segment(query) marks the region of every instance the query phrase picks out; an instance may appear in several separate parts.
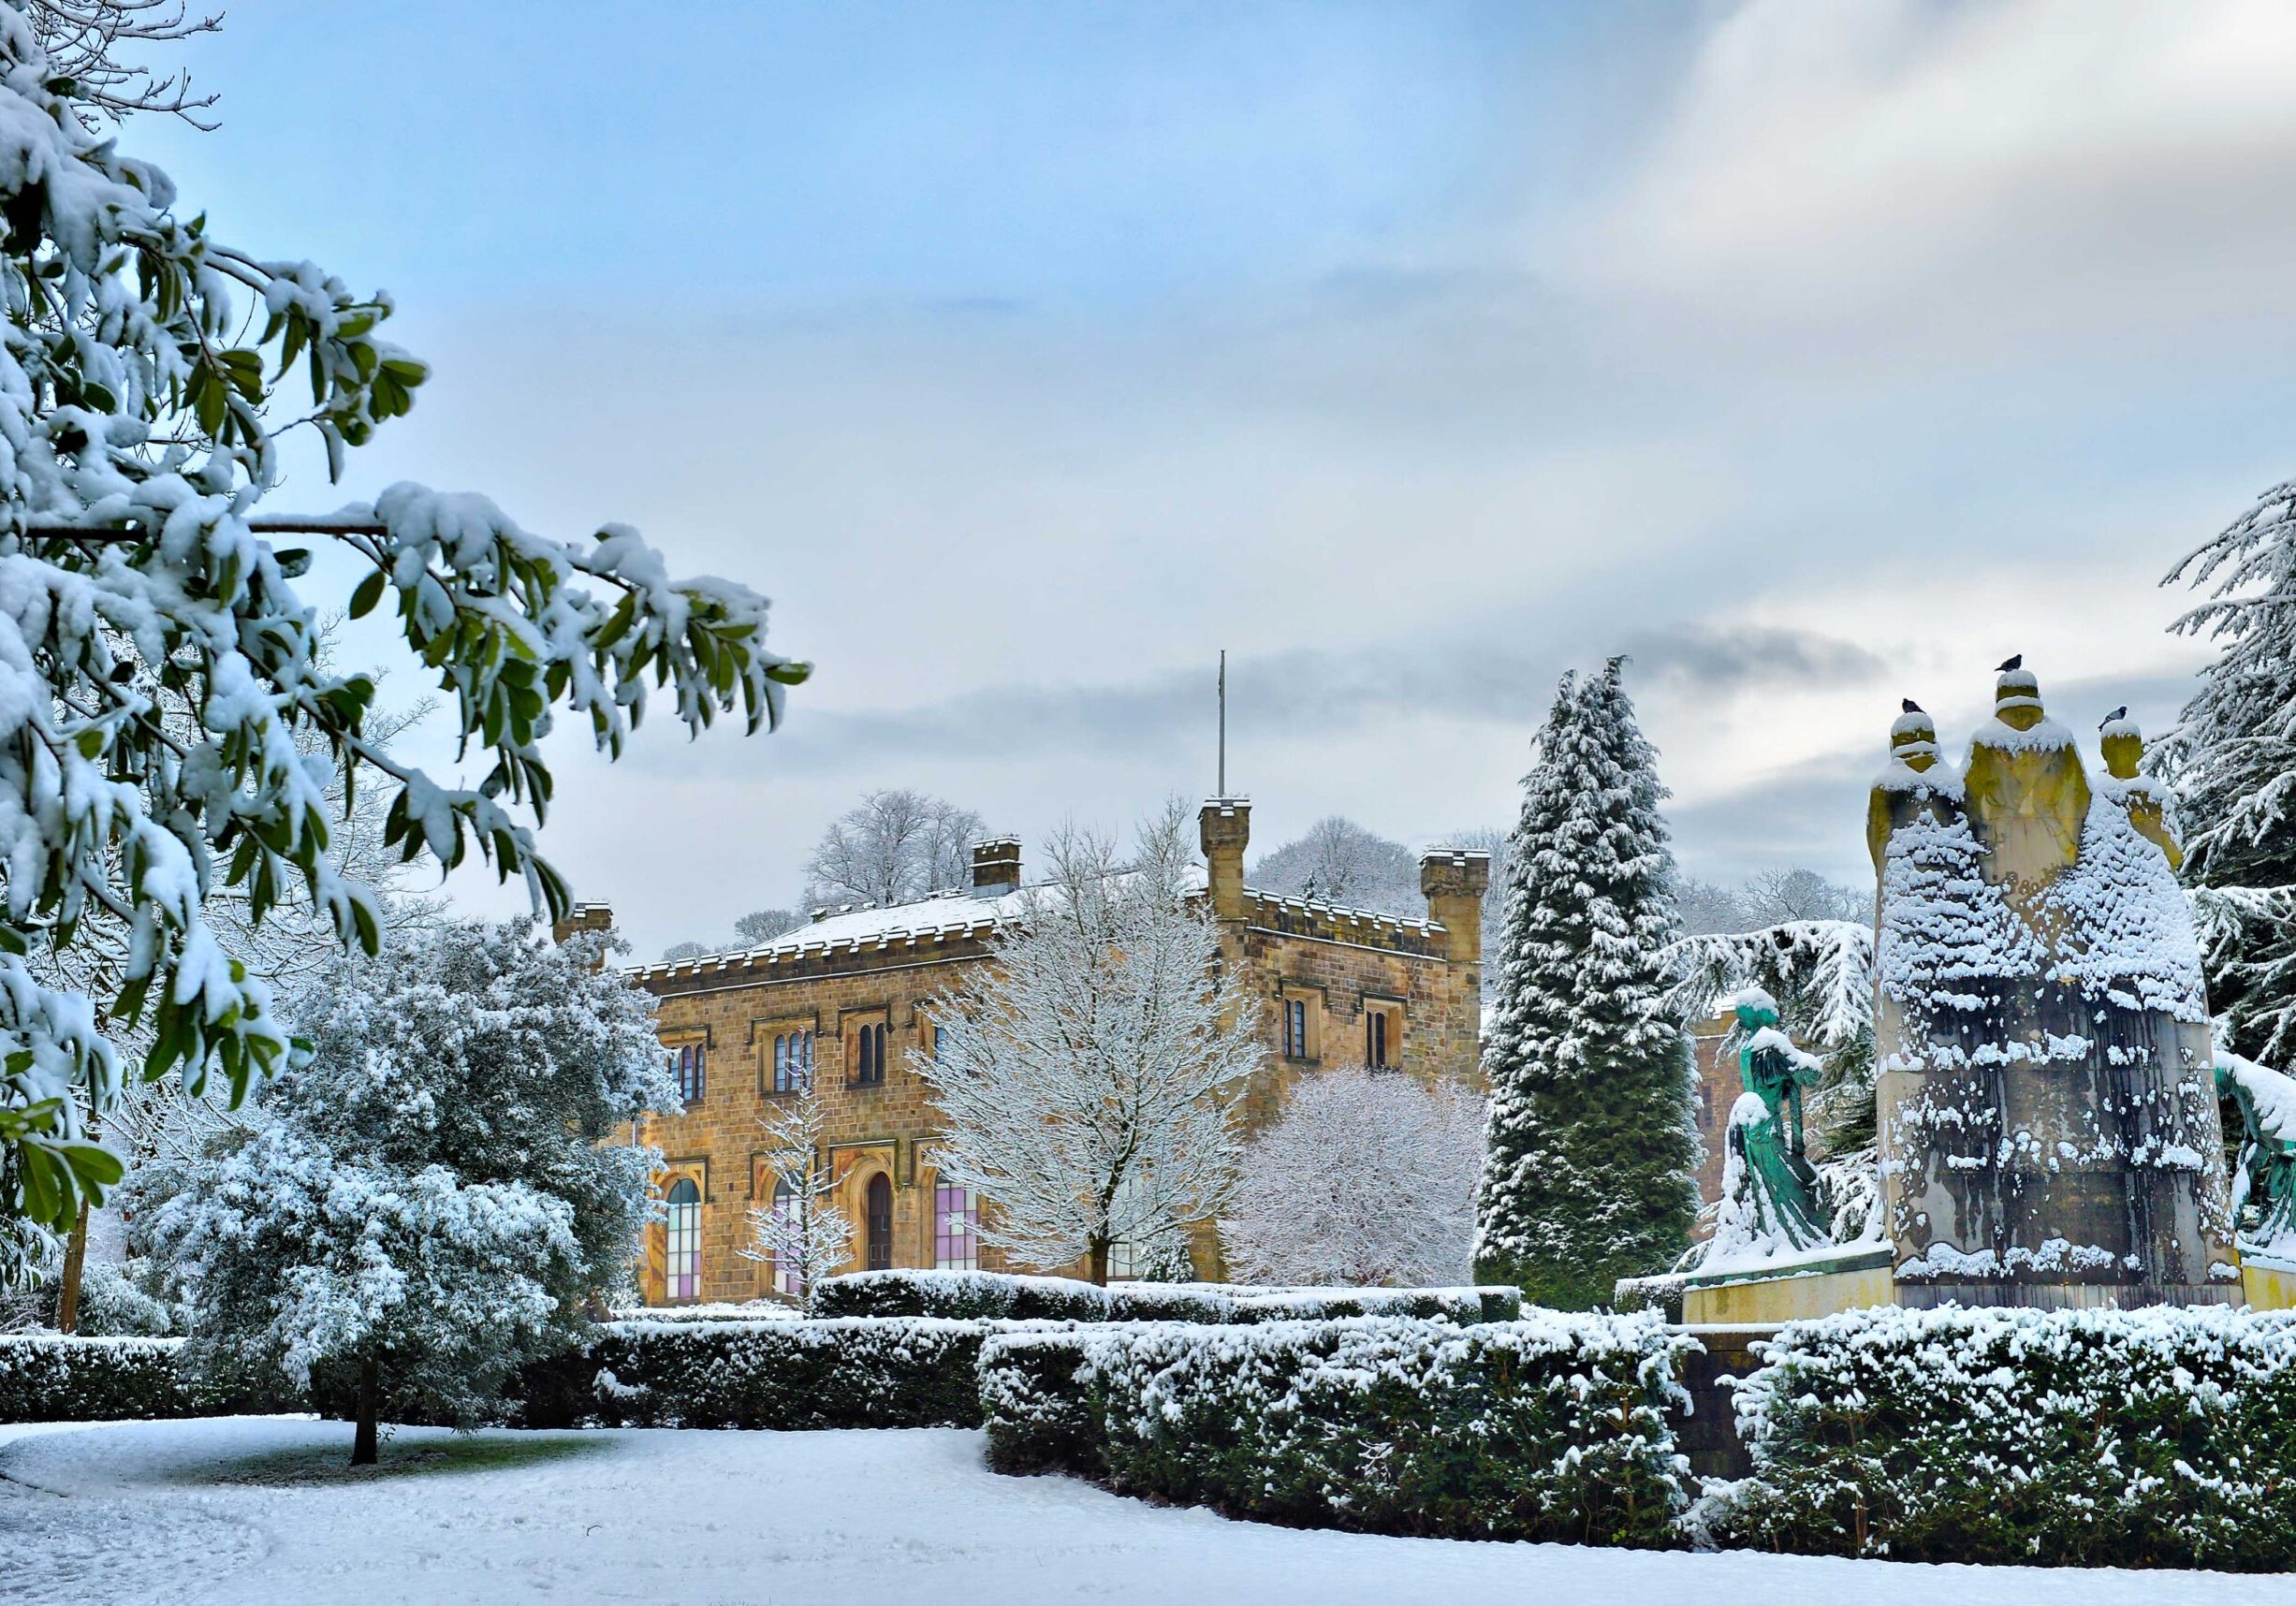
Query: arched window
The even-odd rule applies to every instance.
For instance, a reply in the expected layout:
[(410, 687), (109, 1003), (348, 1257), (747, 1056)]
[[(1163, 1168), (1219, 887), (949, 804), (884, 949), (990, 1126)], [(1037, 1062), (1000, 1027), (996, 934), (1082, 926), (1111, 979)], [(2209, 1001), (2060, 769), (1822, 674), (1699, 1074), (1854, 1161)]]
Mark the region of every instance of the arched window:
[(693, 1179), (680, 1177), (671, 1188), (666, 1198), (666, 1220), (665, 1296), (671, 1303), (697, 1300), (700, 1264), (700, 1194)]
[[(776, 1217), (785, 1222), (794, 1222), (798, 1216), (799, 1203), (797, 1191), (786, 1179), (777, 1179), (772, 1197), (772, 1208)], [(797, 1296), (804, 1292), (800, 1267), (788, 1263), (785, 1258), (777, 1261), (775, 1271), (775, 1286), (783, 1295)]]
[(938, 1269), (978, 1270), (978, 1200), (968, 1189), (936, 1178), (934, 1192), (935, 1264)]
[(887, 1026), (881, 1023), (862, 1026), (859, 1029), (855, 1081), (864, 1085), (881, 1084), (885, 1081), (887, 1035)]
[(865, 1193), (865, 1270), (890, 1270), (892, 1263), (892, 1188), (888, 1177), (882, 1171), (871, 1177)]
[(705, 1045), (697, 1043), (684, 1045), (671, 1053), (670, 1062), (678, 1086), (681, 1101), (689, 1105), (702, 1101), (705, 1089)]
[(787, 1093), (802, 1091), (811, 1079), (812, 1033), (809, 1030), (799, 1030), (775, 1036), (774, 1044), (773, 1092)]

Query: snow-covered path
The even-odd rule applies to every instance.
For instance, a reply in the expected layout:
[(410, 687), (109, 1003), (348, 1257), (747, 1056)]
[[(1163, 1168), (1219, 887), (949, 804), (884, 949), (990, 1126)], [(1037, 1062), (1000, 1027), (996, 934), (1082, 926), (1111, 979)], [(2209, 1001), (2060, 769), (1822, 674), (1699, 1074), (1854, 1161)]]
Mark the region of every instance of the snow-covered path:
[(457, 1443), (432, 1431), (403, 1430), (385, 1451), (386, 1461), (429, 1458), (431, 1468), (352, 1479), (339, 1470), (349, 1429), (299, 1419), (236, 1419), (49, 1431), (0, 1428), (0, 1597), (9, 1599), (391, 1605), (504, 1601), (739, 1603), (932, 1599), (946, 1606), (1047, 1601), (1307, 1603), (1525, 1600), (1568, 1606), (2055, 1606), (2296, 1603), (2296, 1579), (1932, 1568), (1745, 1555), (1700, 1555), (1402, 1540), (1288, 1530), (1136, 1504), (1067, 1479), (1004, 1479), (982, 1468), (978, 1434), (941, 1430), (795, 1434), (713, 1432), (491, 1433)]

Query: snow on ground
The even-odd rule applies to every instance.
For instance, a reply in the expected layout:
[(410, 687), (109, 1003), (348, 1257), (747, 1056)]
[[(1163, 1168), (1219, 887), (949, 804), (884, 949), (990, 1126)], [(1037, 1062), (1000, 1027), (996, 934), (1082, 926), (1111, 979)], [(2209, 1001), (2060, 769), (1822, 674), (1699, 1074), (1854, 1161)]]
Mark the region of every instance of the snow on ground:
[(2192, 1606), (2296, 1602), (2296, 1580), (2192, 1574), (1940, 1568), (1742, 1554), (1703, 1555), (1353, 1536), (1229, 1522), (1204, 1511), (1151, 1508), (1064, 1478), (1005, 1479), (984, 1469), (978, 1433), (941, 1430), (779, 1433), (622, 1431), (452, 1436), (403, 1429), (386, 1446), (381, 1474), (347, 1473), (348, 1426), (289, 1417), (0, 1430), (0, 1599), (398, 1605), (485, 1601), (679, 1602), (682, 1606), (931, 1599), (944, 1606), (1062, 1601), (1338, 1605), (1439, 1600), (1722, 1606)]

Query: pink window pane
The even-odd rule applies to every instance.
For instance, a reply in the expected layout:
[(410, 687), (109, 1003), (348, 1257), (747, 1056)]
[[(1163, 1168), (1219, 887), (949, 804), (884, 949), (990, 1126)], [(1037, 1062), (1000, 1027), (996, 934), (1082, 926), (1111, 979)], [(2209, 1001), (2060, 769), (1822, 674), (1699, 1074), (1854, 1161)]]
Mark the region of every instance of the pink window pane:
[(942, 1269), (978, 1269), (978, 1203), (967, 1189), (945, 1183), (935, 1184), (935, 1265)]

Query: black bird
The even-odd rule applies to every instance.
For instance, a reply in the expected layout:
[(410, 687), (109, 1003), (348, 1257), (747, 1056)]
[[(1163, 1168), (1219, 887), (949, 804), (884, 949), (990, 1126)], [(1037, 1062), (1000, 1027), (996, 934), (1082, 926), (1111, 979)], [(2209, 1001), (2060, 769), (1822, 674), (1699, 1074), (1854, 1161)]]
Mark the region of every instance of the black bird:
[(1909, 698), (1901, 698), (1901, 710), (1906, 713), (1918, 713), (1925, 711), (1915, 701)]
[(1997, 670), (2003, 673), (2014, 671), (2021, 667), (2023, 662), (2022, 653), (2012, 655), (1998, 665)]
[(2100, 723), (2099, 730), (2128, 717), (2128, 706), (2123, 705), (2109, 712)]

